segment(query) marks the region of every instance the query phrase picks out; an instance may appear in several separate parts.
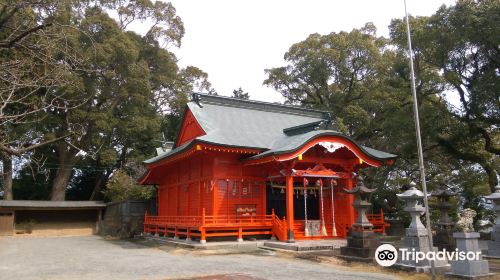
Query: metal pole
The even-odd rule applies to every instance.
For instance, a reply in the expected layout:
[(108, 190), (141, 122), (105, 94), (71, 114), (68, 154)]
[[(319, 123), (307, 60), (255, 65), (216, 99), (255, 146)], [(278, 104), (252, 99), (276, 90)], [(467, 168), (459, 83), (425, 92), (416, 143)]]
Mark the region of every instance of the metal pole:
[[(423, 157), (422, 144), (421, 139), (419, 118), (418, 103), (417, 95), (416, 91), (414, 70), (413, 61), (413, 53), (411, 43), (410, 29), (409, 18), (407, 10), (406, 0), (404, 0), (407, 33), (408, 49), (410, 60), (411, 85), (411, 89), (413, 96), (414, 114), (418, 153), (419, 163), (420, 177), (423, 191), (424, 195), (424, 205), (425, 209), (426, 223), (430, 251), (434, 250), (433, 249), (433, 241), (430, 222), (430, 218), (428, 202), (427, 190)], [(433, 260), (431, 260), (431, 267), (432, 279), (434, 280), (436, 276), (435, 268), (435, 264)]]

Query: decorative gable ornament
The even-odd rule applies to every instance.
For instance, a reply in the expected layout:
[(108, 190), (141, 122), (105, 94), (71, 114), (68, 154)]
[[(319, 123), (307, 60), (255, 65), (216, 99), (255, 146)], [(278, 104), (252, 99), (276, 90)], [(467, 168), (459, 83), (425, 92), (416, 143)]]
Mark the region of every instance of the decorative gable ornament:
[(344, 147), (344, 145), (340, 143), (330, 142), (319, 142), (318, 144), (323, 147), (329, 152), (332, 153), (339, 149), (340, 148)]

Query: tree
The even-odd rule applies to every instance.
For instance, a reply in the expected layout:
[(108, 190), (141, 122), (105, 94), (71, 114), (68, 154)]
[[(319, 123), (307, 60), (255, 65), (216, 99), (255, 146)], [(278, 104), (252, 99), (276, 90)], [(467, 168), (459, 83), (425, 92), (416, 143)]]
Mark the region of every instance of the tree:
[[(66, 135), (55, 138), (47, 136), (33, 130), (32, 126), (44, 118), (46, 112), (54, 110), (69, 110), (82, 104), (85, 100), (85, 95), (80, 89), (81, 82), (70, 73), (85, 71), (81, 68), (83, 60), (79, 53), (75, 52), (72, 45), (68, 39), (69, 34), (73, 34), (79, 31), (59, 21), (61, 14), (64, 9), (64, 4), (59, 1), (3, 1), (0, 5), (0, 157), (3, 168), (3, 177), (4, 199), (12, 199), (12, 156), (20, 156), (39, 147), (62, 140)], [(77, 90), (79, 94), (70, 99), (66, 93)]]
[[(118, 168), (123, 168), (131, 161), (142, 162), (147, 154), (153, 154), (154, 148), (159, 145), (160, 133), (164, 114), (177, 114), (186, 103), (188, 94), (194, 87), (205, 89), (210, 87), (206, 73), (195, 67), (190, 66), (181, 70), (177, 65), (175, 56), (165, 48), (160, 47), (161, 41), (174, 42), (179, 46), (182, 33), (174, 33), (172, 38), (168, 37), (168, 33), (158, 32), (159, 37), (148, 31), (144, 37), (132, 32), (127, 32), (103, 10), (94, 7), (86, 10), (86, 15), (80, 27), (93, 37), (93, 48), (98, 51), (89, 54), (92, 67), (97, 70), (84, 77), (86, 90), (92, 93), (92, 98), (89, 103), (68, 113), (62, 112), (53, 115), (55, 126), (49, 128), (57, 135), (65, 134), (70, 131), (78, 131), (77, 135), (84, 135), (80, 137), (69, 136), (71, 140), (53, 145), (57, 156), (59, 168), (53, 178), (51, 198), (57, 200), (64, 199), (66, 189), (73, 175), (75, 165), (82, 160), (78, 155), (86, 155), (84, 162), (89, 162), (97, 171), (95, 184), (90, 199), (98, 198), (111, 173)], [(89, 51), (88, 43), (81, 46), (83, 52)], [(175, 18), (175, 13), (166, 14)], [(182, 23), (177, 19), (177, 28)]]
[(233, 93), (231, 97), (235, 98), (240, 99), (248, 100), (249, 98), (249, 94), (248, 92), (244, 92), (240, 86), (238, 89), (233, 90)]
[[(364, 170), (368, 175), (367, 184), (377, 186), (380, 190), (374, 197), (376, 206), (394, 210), (398, 207), (393, 193), (399, 192), (400, 185), (408, 184), (412, 179), (418, 182), (418, 165), (409, 78), (409, 70), (403, 37), (401, 32), (401, 44), (396, 44), (396, 38), (388, 39), (377, 37), (373, 25), (368, 24), (363, 28), (349, 32), (331, 33), (327, 35), (312, 34), (304, 41), (294, 44), (285, 55), (286, 66), (265, 70), (268, 76), (264, 83), (272, 87), (282, 94), (287, 103), (325, 110), (332, 112), (334, 129), (349, 135), (360, 143), (400, 155), (393, 167)], [(452, 180), (462, 168), (471, 165), (454, 156), (439, 140), (439, 135), (455, 127), (457, 123), (446, 101), (441, 95), (449, 88), (437, 68), (431, 67), (422, 60), (416, 43), (416, 61), (418, 105), (420, 112), (424, 154), (430, 190), (435, 189), (438, 176), (446, 176), (448, 180)], [(411, 24), (416, 28), (424, 23), (418, 19)], [(398, 31), (404, 32), (402, 25), (398, 25)], [(432, 41), (429, 46), (439, 45)], [(414, 40), (419, 41), (418, 35)]]
[[(53, 41), (60, 46), (70, 46), (69, 52), (59, 52), (46, 42), (37, 39), (41, 46), (63, 57), (78, 57), (79, 68), (62, 71), (69, 82), (50, 84), (53, 93), (64, 93), (65, 100), (79, 101), (75, 107), (66, 102), (64, 107), (51, 105), (26, 115), (34, 116), (27, 126), (17, 125), (26, 122), (26, 117), (14, 126), (12, 121), (7, 125), (0, 127), (11, 138), (5, 146), (9, 148), (20, 141), (22, 135), (26, 135), (26, 143), (35, 144), (36, 153), (26, 155), (42, 157), (51, 182), (51, 200), (64, 200), (68, 185), (82, 193), (86, 193), (80, 187), (91, 182), (87, 180), (74, 179), (88, 174), (88, 166), (94, 171), (94, 185), (90, 193), (93, 199), (99, 196), (109, 177), (115, 169), (142, 161), (147, 154), (152, 154), (155, 146), (159, 145), (160, 130), (165, 118), (161, 115), (176, 114), (187, 100), (188, 93), (195, 87), (210, 88), (206, 73), (195, 67), (179, 69), (176, 57), (166, 48), (170, 46), (179, 47), (185, 29), (172, 4), (159, 1), (84, 1), (78, 2), (56, 1), (48, 3), (51, 17), (38, 9), (40, 4), (17, 0), (19, 7), (24, 8), (36, 18), (50, 18), (50, 26), (59, 26), (67, 28), (64, 33), (64, 43)], [(151, 24), (149, 30), (142, 36), (125, 29), (134, 21), (143, 21)], [(6, 108), (25, 112), (35, 103), (29, 102), (21, 107), (11, 102)], [(21, 143), (22, 150), (8, 150), (9, 155), (21, 155), (29, 151)], [(0, 12), (8, 11), (11, 6), (7, 5)], [(41, 20), (32, 20), (33, 24), (40, 24)], [(116, 21), (108, 14), (117, 14)], [(44, 90), (49, 86), (41, 85)]]
[(52, 143), (61, 139), (44, 139), (43, 135), (31, 135), (25, 138), (21, 137), (23, 133), (14, 133), (20, 125), (39, 121), (48, 110), (68, 110), (81, 104), (85, 99), (84, 95), (76, 99), (68, 99), (66, 87), (72, 84), (72, 90), (82, 93), (79, 89), (80, 81), (69, 73), (82, 70), (82, 58), (68, 41), (68, 35), (79, 31), (69, 27), (58, 20), (64, 7), (59, 1), (7, 1), (0, 4), (0, 69), (0, 150), (5, 154), (18, 156), (26, 152), (48, 143)]
[[(486, 173), (491, 191), (498, 184), (500, 145), (500, 127), (500, 79), (498, 73), (498, 66), (500, 62), (500, 50), (498, 44), (500, 37), (500, 2), (493, 0), (478, 1), (460, 0), (455, 6), (447, 7), (443, 6), (433, 16), (412, 19), (412, 36), (417, 67), (420, 71), (418, 75), (420, 97), (439, 106), (445, 102), (447, 110), (441, 110), (444, 119), (448, 120), (448, 126), (434, 136), (434, 141), (446, 151), (453, 158), (480, 165)], [(392, 40), (401, 50), (405, 44), (406, 36), (403, 21), (394, 19), (390, 27)], [(441, 87), (440, 92), (427, 94), (423, 85), (435, 84)], [(449, 100), (458, 100), (458, 106)]]
[(133, 178), (124, 171), (122, 170), (116, 170), (107, 184), (107, 188), (104, 192), (105, 197), (112, 201), (121, 201), (129, 199), (147, 199), (151, 198), (153, 192), (152, 187), (141, 186), (136, 184), (136, 179)]

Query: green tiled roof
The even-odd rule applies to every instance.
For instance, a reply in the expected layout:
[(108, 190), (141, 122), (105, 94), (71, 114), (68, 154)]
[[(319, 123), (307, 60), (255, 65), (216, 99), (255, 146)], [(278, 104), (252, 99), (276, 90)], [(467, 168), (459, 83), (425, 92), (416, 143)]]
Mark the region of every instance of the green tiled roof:
[[(198, 94), (194, 100), (188, 103), (187, 107), (192, 113), (206, 134), (167, 152), (145, 161), (147, 164), (156, 162), (174, 155), (188, 148), (196, 142), (209, 143), (223, 146), (261, 149), (263, 153), (256, 156), (275, 153), (280, 153), (296, 149), (309, 140), (321, 134), (342, 135), (334, 130), (314, 130), (323, 123), (330, 121), (329, 113), (316, 110), (306, 109), (299, 107), (270, 103), (237, 99), (226, 97)], [(395, 158), (395, 155), (360, 146), (366, 152), (374, 158), (381, 159)]]

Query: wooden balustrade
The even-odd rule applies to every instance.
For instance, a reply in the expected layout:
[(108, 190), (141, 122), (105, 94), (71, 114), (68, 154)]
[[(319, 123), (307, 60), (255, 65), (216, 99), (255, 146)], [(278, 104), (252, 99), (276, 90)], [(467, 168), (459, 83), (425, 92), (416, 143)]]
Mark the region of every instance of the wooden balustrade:
[(204, 208), (201, 216), (151, 216), (146, 213), (144, 219), (144, 233), (150, 233), (168, 235), (172, 233), (174, 237), (185, 236), (187, 238), (198, 237), (202, 243), (209, 237), (237, 236), (238, 240), (242, 240), (243, 235), (272, 235), (273, 215), (238, 216), (234, 215), (227, 216), (207, 215)]
[(286, 241), (287, 239), (287, 226), (285, 217), (283, 217), (283, 221), (280, 220), (278, 216), (276, 216), (273, 208), (271, 217), (272, 221), (272, 226), (273, 236), (275, 236), (278, 240), (282, 241)]
[[(244, 235), (271, 235), (282, 241), (287, 241), (287, 226), (285, 218), (281, 219), (273, 211), (271, 215), (240, 216), (232, 215), (227, 216), (211, 215), (206, 215), (203, 208), (202, 215), (196, 216), (151, 216), (146, 212), (144, 219), (144, 233), (150, 233), (168, 235), (172, 233), (174, 237), (185, 236), (188, 238), (197, 237), (203, 242), (208, 237), (234, 236), (241, 240)], [(385, 228), (390, 226), (385, 222), (383, 212), (376, 214), (367, 214), (368, 218), (373, 225), (376, 232), (385, 233)], [(343, 233), (338, 232), (339, 236)]]
[[(385, 229), (391, 225), (387, 223), (386, 224), (384, 214), (382, 208), (379, 213), (366, 214), (366, 215), (368, 219), (373, 225), (373, 231), (379, 233), (386, 235), (385, 234)], [(357, 215), (355, 217), (357, 220)]]

